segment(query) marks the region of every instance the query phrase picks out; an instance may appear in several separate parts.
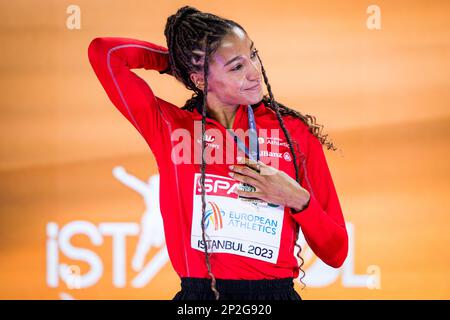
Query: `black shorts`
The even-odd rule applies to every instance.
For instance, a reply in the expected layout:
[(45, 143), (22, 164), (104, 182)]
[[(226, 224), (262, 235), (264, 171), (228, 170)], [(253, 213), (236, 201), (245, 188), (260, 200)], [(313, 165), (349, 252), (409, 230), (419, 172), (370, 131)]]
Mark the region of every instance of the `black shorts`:
[[(266, 279), (260, 280), (234, 280), (216, 279), (216, 287), (220, 294), (219, 300), (302, 300), (299, 294), (295, 291), (294, 287), (293, 278), (284, 278), (271, 280)], [(211, 280), (204, 278), (181, 278), (181, 290), (174, 296), (173, 300), (215, 300), (215, 295), (211, 288)]]

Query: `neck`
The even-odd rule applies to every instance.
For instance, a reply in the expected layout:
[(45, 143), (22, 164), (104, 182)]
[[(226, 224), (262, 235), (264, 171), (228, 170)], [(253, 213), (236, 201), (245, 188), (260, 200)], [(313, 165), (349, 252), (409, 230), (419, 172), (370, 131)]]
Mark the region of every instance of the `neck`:
[(234, 122), (236, 111), (239, 105), (232, 105), (230, 106), (217, 106), (213, 107), (207, 106), (207, 110), (209, 114), (226, 128), (232, 128)]

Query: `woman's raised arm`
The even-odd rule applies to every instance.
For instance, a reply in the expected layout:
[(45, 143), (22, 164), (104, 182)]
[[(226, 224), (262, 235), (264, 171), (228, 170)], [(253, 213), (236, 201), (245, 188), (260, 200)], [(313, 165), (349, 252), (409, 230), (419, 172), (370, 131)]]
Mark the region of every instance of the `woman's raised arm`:
[(154, 152), (158, 147), (158, 135), (161, 131), (165, 123), (160, 105), (169, 103), (155, 96), (148, 84), (130, 69), (142, 68), (162, 72), (170, 69), (167, 49), (158, 45), (149, 42), (127, 38), (111, 37), (99, 37), (92, 40), (88, 48), (88, 57), (94, 71), (111, 101), (117, 108), (143, 136)]

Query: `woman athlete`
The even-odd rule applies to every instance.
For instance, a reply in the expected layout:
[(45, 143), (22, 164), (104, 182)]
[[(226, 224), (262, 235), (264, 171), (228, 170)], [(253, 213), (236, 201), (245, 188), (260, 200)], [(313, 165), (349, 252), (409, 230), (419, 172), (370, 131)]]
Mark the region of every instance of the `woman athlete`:
[[(111, 101), (139, 132), (146, 141), (155, 157), (160, 175), (160, 205), (167, 247), (171, 262), (181, 281), (181, 290), (174, 296), (173, 300), (242, 299), (264, 300), (277, 299), (301, 300), (300, 295), (294, 290), (293, 281), (302, 271), (303, 260), (298, 251), (299, 264), (294, 252), (300, 227), (309, 246), (322, 261), (335, 268), (341, 267), (347, 255), (348, 238), (343, 215), (322, 147), (335, 148), (321, 133), (322, 126), (315, 123), (315, 117), (292, 110), (275, 100), (264, 67), (253, 42), (242, 26), (230, 20), (186, 6), (169, 17), (164, 31), (168, 48), (144, 41), (126, 38), (110, 37), (95, 38), (89, 45), (88, 52), (90, 63)], [(130, 70), (142, 68), (172, 75), (194, 94), (181, 109), (156, 95), (144, 80)], [(262, 77), (266, 85), (269, 96), (263, 94)]]

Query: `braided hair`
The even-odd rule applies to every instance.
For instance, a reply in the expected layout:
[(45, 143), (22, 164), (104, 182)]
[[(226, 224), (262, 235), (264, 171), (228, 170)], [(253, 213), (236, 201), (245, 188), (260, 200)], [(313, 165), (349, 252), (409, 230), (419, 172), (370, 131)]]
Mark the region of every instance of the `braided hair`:
[[(193, 95), (181, 109), (192, 112), (196, 108), (201, 106), (202, 120), (202, 154), (201, 171), (202, 225), (202, 237), (204, 244), (205, 257), (208, 273), (211, 279), (211, 288), (217, 300), (219, 299), (219, 293), (216, 287), (216, 280), (211, 269), (210, 257), (205, 239), (205, 210), (206, 206), (205, 195), (205, 173), (206, 163), (204, 157), (204, 153), (206, 145), (205, 137), (206, 117), (206, 100), (208, 88), (208, 83), (207, 79), (209, 67), (208, 59), (218, 48), (223, 38), (231, 32), (232, 28), (237, 27), (247, 34), (244, 28), (236, 22), (208, 13), (202, 12), (191, 6), (183, 6), (175, 14), (168, 17), (164, 32), (169, 53), (169, 72), (188, 89), (194, 91)], [(270, 96), (264, 95), (262, 101), (266, 106), (274, 111), (289, 145), (290, 150), (293, 155), (296, 179), (299, 183), (299, 169), (291, 137), (284, 124), (283, 116), (290, 116), (300, 119), (308, 128), (309, 132), (319, 139), (322, 144), (326, 145), (328, 149), (337, 150), (332, 142), (326, 142), (327, 135), (321, 133), (323, 126), (316, 123), (315, 117), (307, 114), (305, 115), (289, 108), (275, 100), (264, 68), (261, 59), (255, 51), (261, 64), (264, 80)], [(201, 71), (203, 67), (204, 77), (204, 91), (197, 87), (190, 77), (190, 73)], [(300, 254), (302, 250), (301, 246), (295, 243), (299, 249), (297, 256), (300, 260), (299, 270), (302, 274), (300, 281), (303, 285), (302, 290), (306, 287), (302, 280), (306, 275), (302, 268), (304, 261)], [(297, 228), (297, 237), (299, 231)]]

